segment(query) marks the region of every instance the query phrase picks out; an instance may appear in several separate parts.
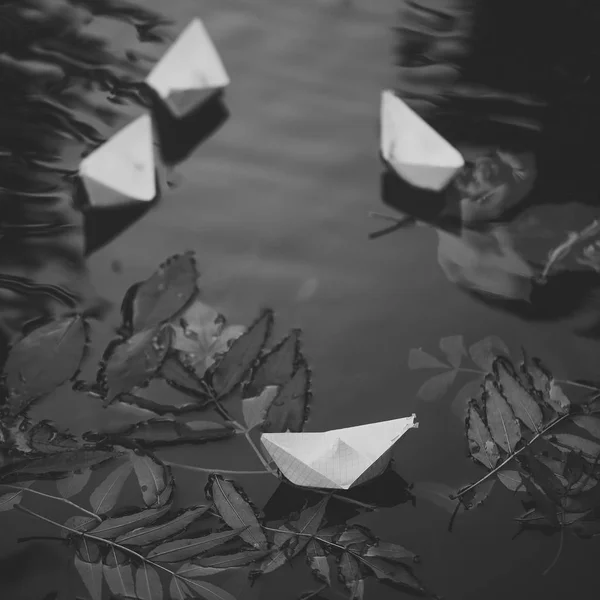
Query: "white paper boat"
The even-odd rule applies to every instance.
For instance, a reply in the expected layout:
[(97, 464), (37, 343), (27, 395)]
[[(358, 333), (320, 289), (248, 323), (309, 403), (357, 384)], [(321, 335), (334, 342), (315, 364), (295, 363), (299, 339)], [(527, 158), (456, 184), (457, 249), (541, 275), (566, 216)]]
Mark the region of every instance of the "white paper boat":
[(382, 92), (381, 107), (381, 132), (380, 137), (382, 158), (405, 180), (416, 187), (439, 191), (445, 187), (459, 170), (464, 166), (464, 159), (460, 152), (455, 148), (390, 90)]
[(261, 444), (285, 477), (294, 484), (307, 487), (341, 489), (347, 489), (365, 482), (381, 474), (388, 466), (394, 444), (410, 429), (418, 426), (414, 414), (409, 417), (323, 432), (281, 433), (264, 433), (261, 437)]
[(184, 30), (146, 78), (146, 82), (160, 97), (175, 116), (181, 117), (201, 104), (207, 97), (229, 85), (230, 80), (222, 61), (202, 21), (195, 18)]
[(119, 131), (102, 145), (82, 160), (79, 171), (88, 193), (91, 205), (104, 207), (120, 205), (132, 201), (152, 201), (156, 195), (156, 187), (152, 123), (149, 115), (143, 115)]

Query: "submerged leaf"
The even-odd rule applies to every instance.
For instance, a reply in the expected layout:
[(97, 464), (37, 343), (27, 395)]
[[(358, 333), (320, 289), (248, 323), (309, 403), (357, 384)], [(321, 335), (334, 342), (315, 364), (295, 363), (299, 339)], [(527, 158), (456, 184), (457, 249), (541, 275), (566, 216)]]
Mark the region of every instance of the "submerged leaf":
[(490, 431), (484, 423), (481, 417), (474, 401), (469, 404), (466, 422), (467, 436), (469, 447), (469, 451), (472, 458), (490, 469), (494, 468), (497, 464), (500, 458), (498, 447), (492, 438)]
[(493, 381), (489, 380), (486, 383), (486, 395), (485, 406), (488, 426), (494, 441), (507, 453), (512, 453), (521, 439), (521, 432), (519, 424), (506, 400), (501, 394)]
[(446, 372), (435, 375), (425, 382), (420, 388), (417, 393), (417, 397), (418, 397), (426, 402), (432, 402), (441, 398), (448, 390), (456, 378), (458, 371), (454, 369)]
[(90, 595), (92, 600), (102, 600), (102, 580), (103, 570), (100, 553), (98, 547), (94, 544), (86, 539), (82, 539), (74, 558), (74, 565), (78, 572)]
[(464, 340), (462, 335), (456, 335), (443, 338), (439, 341), (439, 346), (446, 356), (450, 364), (457, 370), (461, 365), (463, 356), (466, 356), (466, 349), (464, 345)]
[(416, 554), (400, 545), (379, 540), (376, 544), (369, 546), (364, 554), (366, 556), (378, 557), (393, 562), (405, 560), (409, 560), (416, 562), (420, 559)]
[(172, 318), (179, 313), (197, 292), (197, 286), (196, 281), (198, 277), (194, 256), (190, 251), (183, 254), (172, 256), (163, 263), (151, 277), (144, 281), (131, 287), (126, 295), (121, 309), (124, 323), (128, 329), (135, 333), (147, 329), (151, 329)]
[(57, 486), (57, 490), (63, 498), (69, 498), (81, 492), (89, 480), (92, 472), (90, 468), (86, 468), (80, 471), (75, 471), (66, 478), (57, 480), (56, 484)]
[(111, 511), (116, 504), (119, 495), (126, 481), (133, 469), (131, 462), (128, 461), (123, 463), (110, 473), (92, 493), (90, 497), (90, 504), (93, 512), (100, 515), (104, 515)]
[(455, 512), (458, 502), (450, 497), (456, 493), (454, 489), (448, 485), (440, 482), (417, 482), (414, 486), (411, 491), (415, 497), (428, 501), (452, 514)]
[(464, 421), (467, 413), (470, 400), (480, 395), (483, 379), (479, 378), (478, 379), (474, 379), (466, 383), (457, 393), (451, 405), (451, 409), (454, 414), (462, 420)]
[(573, 422), (579, 427), (585, 430), (594, 437), (600, 441), (600, 418), (592, 416), (584, 415), (577, 415), (572, 418)]
[(570, 401), (564, 393), (562, 389), (554, 380), (550, 373), (544, 367), (539, 359), (535, 358), (529, 360), (525, 356), (522, 369), (529, 379), (534, 388), (542, 394), (543, 401), (553, 410), (559, 415), (568, 414), (571, 405)]
[(155, 569), (146, 563), (142, 563), (137, 570), (135, 576), (135, 596), (140, 600), (161, 600), (164, 598), (162, 586), (159, 575)]
[(23, 491), (19, 491), (13, 490), (13, 491), (0, 495), (0, 512), (4, 512), (12, 509), (22, 501)]
[(246, 398), (242, 400), (242, 409), (245, 423), (248, 431), (264, 423), (266, 419), (268, 411), (273, 401), (279, 393), (279, 388), (276, 386), (267, 386), (258, 396), (250, 398)]
[(427, 594), (426, 590), (409, 567), (401, 563), (391, 563), (377, 557), (368, 557), (361, 555), (361, 562), (367, 566), (379, 580), (389, 580), (419, 594)]
[(494, 360), (498, 356), (509, 356), (509, 350), (505, 343), (497, 336), (489, 336), (474, 344), (469, 349), (469, 355), (474, 363), (485, 372), (491, 371)]
[(202, 598), (206, 600), (237, 600), (230, 593), (208, 582), (188, 579), (183, 580), (180, 576), (174, 576), (171, 582), (170, 589), (171, 598), (174, 600), (183, 600), (187, 598)]
[(14, 416), (23, 412), (37, 399), (53, 391), (59, 386), (76, 375), (84, 358), (87, 341), (87, 325), (80, 315), (55, 320), (35, 329), (12, 346), (3, 368), (9, 415)]
[(349, 552), (344, 552), (340, 559), (338, 567), (338, 576), (350, 594), (350, 600), (363, 600), (364, 596), (364, 579), (361, 572), (359, 564), (355, 558)]
[(225, 479), (221, 475), (212, 474), (209, 478), (205, 491), (208, 499), (213, 501), (217, 510), (227, 525), (233, 529), (248, 528), (239, 535), (242, 539), (256, 548), (261, 549), (267, 545), (267, 540), (253, 508), (243, 492), (233, 481)]
[(135, 588), (133, 570), (128, 558), (120, 553), (118, 555), (114, 547), (111, 547), (105, 561), (103, 568), (104, 577), (112, 594), (119, 594), (126, 597), (131, 597), (135, 596)]
[(247, 332), (235, 340), (228, 351), (223, 356), (212, 371), (211, 378), (212, 385), (217, 395), (222, 396), (228, 392), (241, 382), (255, 362), (266, 343), (271, 332), (273, 321), (273, 311), (265, 310), (261, 315), (250, 327)]
[(524, 492), (525, 488), (520, 474), (518, 471), (512, 470), (503, 470), (498, 472), (497, 476), (501, 483), (508, 489), (515, 492)]
[(545, 436), (548, 440), (560, 448), (564, 448), (572, 451), (579, 452), (587, 460), (594, 463), (599, 460), (600, 454), (600, 443), (578, 436), (571, 434), (561, 433)]
[(150, 507), (160, 503), (161, 495), (169, 488), (173, 487), (171, 471), (169, 467), (162, 464), (154, 457), (147, 454), (142, 455), (136, 452), (129, 450), (128, 455), (138, 480), (144, 501), (145, 505)]
[(448, 365), (440, 361), (436, 358), (420, 349), (413, 348), (409, 352), (408, 366), (410, 370), (424, 369), (429, 368), (429, 369), (434, 368), (449, 369)]
[(311, 572), (316, 579), (331, 586), (330, 567), (326, 553), (320, 542), (313, 539), (311, 539), (306, 548), (306, 554), (307, 562), (311, 570)]
[(551, 499), (547, 496), (545, 492), (531, 477), (523, 476), (523, 482), (527, 491), (532, 497), (536, 506), (545, 516), (553, 527), (558, 527), (559, 523), (557, 515), (557, 507)]

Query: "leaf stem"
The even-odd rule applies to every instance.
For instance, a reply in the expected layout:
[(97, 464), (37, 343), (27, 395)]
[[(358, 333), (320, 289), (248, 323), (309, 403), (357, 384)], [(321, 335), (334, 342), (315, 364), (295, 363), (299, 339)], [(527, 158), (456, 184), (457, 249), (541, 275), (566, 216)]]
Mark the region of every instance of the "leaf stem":
[(473, 489), (494, 475), (503, 468), (511, 461), (534, 443), (538, 439), (547, 433), (551, 429), (572, 415), (568, 412), (548, 424), (548, 425), (533, 436), (530, 441), (525, 444), (520, 448), (508, 456), (501, 464), (497, 466), (476, 482), (467, 486), (454, 495), (449, 496), (451, 500), (459, 499)]
[(565, 380), (555, 379), (554, 381), (557, 383), (570, 385), (575, 387), (579, 387), (585, 389), (596, 391), (600, 391), (600, 388), (593, 386), (570, 380)]
[(1, 486), (7, 487), (12, 489), (25, 491), (39, 496), (52, 499), (69, 505), (84, 513), (93, 518), (99, 522), (102, 522), (102, 518), (98, 515), (74, 503), (67, 499), (51, 495), (34, 489), (11, 485), (11, 484), (0, 483)]
[(163, 461), (164, 464), (174, 467), (197, 472), (208, 473), (217, 473), (229, 475), (257, 475), (272, 474), (265, 470), (244, 471), (219, 469), (217, 468), (212, 469), (183, 464), (167, 461)]
[(244, 436), (252, 449), (253, 450), (267, 472), (277, 477), (278, 477), (277, 472), (271, 467), (262, 454), (260, 450), (250, 436), (250, 432), (246, 430), (244, 433)]

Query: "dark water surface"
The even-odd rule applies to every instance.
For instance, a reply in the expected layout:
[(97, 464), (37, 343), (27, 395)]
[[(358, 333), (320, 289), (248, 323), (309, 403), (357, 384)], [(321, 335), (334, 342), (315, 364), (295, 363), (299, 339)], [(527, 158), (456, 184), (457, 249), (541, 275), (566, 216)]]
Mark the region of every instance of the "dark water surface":
[[(79, 236), (67, 275), (50, 280), (60, 284), (79, 275), (87, 294), (113, 303), (104, 320), (96, 325), (97, 358), (119, 322), (118, 305), (129, 285), (148, 276), (166, 257), (189, 249), (196, 251), (204, 299), (235, 323), (250, 323), (263, 305), (275, 308), (279, 336), (292, 327), (302, 327), (305, 352), (313, 369), (314, 396), (307, 430), (318, 431), (417, 414), (420, 425), (395, 447), (395, 469), (409, 482), (441, 482), (456, 487), (482, 475), (466, 456), (464, 425), (450, 408), (457, 391), (469, 378), (464, 372), (442, 399), (427, 404), (416, 396), (428, 373), (408, 370), (408, 350), (419, 347), (439, 357), (439, 338), (461, 334), (469, 345), (489, 335), (499, 335), (515, 353), (522, 346), (543, 360), (558, 379), (595, 378), (597, 366), (595, 271), (575, 262), (533, 297), (499, 267), (491, 271), (484, 258), (508, 246), (538, 266), (569, 231), (580, 231), (598, 215), (596, 176), (573, 159), (581, 154), (591, 161), (586, 144), (567, 125), (578, 145), (538, 161), (537, 200), (509, 221), (475, 232), (446, 225), (401, 187), (382, 199), (378, 120), (380, 93), (386, 87), (412, 86), (416, 107), (421, 97), (423, 115), (441, 115), (440, 127), (459, 148), (509, 146), (512, 138), (519, 152), (535, 151), (559, 139), (560, 128), (547, 125), (552, 115), (506, 102), (497, 113), (517, 113), (515, 134), (490, 127), (484, 140), (470, 136), (475, 126), (465, 116), (498, 108), (490, 103), (453, 104), (434, 106), (442, 90), (454, 86), (452, 67), (442, 75), (443, 84), (414, 84), (407, 66), (394, 67), (393, 46), (403, 34), (390, 30), (399, 21), (397, 0), (358, 0), (348, 4), (311, 0), (301, 2), (262, 0), (238, 3), (151, 0), (143, 7), (167, 14), (181, 29), (194, 15), (204, 19), (233, 81), (225, 97), (230, 116), (220, 129), (175, 167), (174, 188), (163, 187), (162, 198), (144, 215), (85, 261), (79, 212), (72, 212)], [(427, 585), (448, 600), (596, 598), (599, 542), (567, 535), (558, 564), (543, 576), (558, 551), (559, 537), (529, 531), (513, 539), (518, 528), (511, 519), (522, 512), (521, 502), (499, 484), (483, 507), (458, 517), (452, 533), (447, 532), (449, 513), (423, 499), (363, 515), (356, 520), (384, 539), (405, 545), (423, 558), (416, 571)], [(0, 597), (13, 600), (41, 599), (50, 590), (60, 590), (60, 600), (86, 596), (67, 553), (52, 542), (15, 545), (17, 537), (40, 534), (40, 526), (22, 514), (2, 512)], [(102, 409), (101, 402), (62, 392), (37, 405), (31, 413), (74, 432), (103, 429), (137, 417), (116, 408)], [(249, 587), (239, 580), (228, 583), (239, 599), (287, 600), (312, 587), (309, 573), (300, 566), (286, 566)], [(159, 451), (164, 459), (203, 467), (257, 469), (256, 460), (241, 444), (226, 443)], [(415, 214), (428, 225), (409, 227), (373, 240), (367, 237), (383, 223), (367, 216), (369, 212)], [(177, 470), (177, 507), (203, 502), (206, 479), (200, 474)], [(239, 478), (255, 505), (263, 507), (278, 485), (267, 477)], [(470, 31), (468, 22), (453, 29), (459, 42), (437, 48), (451, 62), (472, 56), (460, 42)], [(364, 598), (381, 600), (403, 597), (402, 593), (369, 580)], [(7, 272), (39, 279), (39, 271), (15, 265), (16, 246), (7, 247)], [(569, 101), (583, 113), (575, 92), (567, 98), (550, 99), (571, 115)], [(126, 44), (125, 30), (106, 24), (110, 42)], [(502, 277), (506, 280), (491, 299), (488, 287)], [(103, 226), (100, 216), (87, 227), (92, 233)], [(50, 263), (32, 250), (43, 269)], [(107, 134), (118, 130), (118, 119), (110, 124)], [(540, 140), (538, 131), (557, 131)]]

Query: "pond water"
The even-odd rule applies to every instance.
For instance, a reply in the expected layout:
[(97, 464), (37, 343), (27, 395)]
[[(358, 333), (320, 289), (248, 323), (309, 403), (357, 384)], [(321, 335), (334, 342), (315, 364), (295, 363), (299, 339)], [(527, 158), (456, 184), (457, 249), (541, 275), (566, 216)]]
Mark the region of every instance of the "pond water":
[[(467, 347), (488, 336), (500, 336), (515, 357), (523, 346), (561, 380), (596, 379), (600, 309), (593, 249), (583, 252), (596, 238), (580, 240), (546, 272), (546, 281), (531, 284), (531, 272), (542, 273), (549, 252), (598, 218), (596, 119), (592, 106), (598, 95), (597, 67), (585, 45), (589, 18), (556, 9), (547, 31), (561, 34), (560, 45), (536, 41), (547, 7), (529, 1), (531, 11), (459, 1), (321, 0), (237, 3), (145, 0), (143, 6), (174, 21), (163, 29), (172, 36), (196, 16), (203, 19), (233, 80), (223, 99), (230, 117), (197, 146), (193, 129), (171, 140), (174, 160), (159, 172), (162, 195), (149, 209), (87, 213), (84, 231), (80, 209), (73, 206), (73, 178), (65, 180), (55, 161), (46, 172), (28, 162), (18, 173), (1, 157), (5, 188), (25, 189), (26, 168), (38, 170), (28, 191), (55, 194), (51, 209), (29, 197), (7, 220), (70, 225), (49, 237), (3, 237), (2, 274), (71, 288), (102, 316), (93, 324), (94, 342), (83, 377), (94, 377), (94, 364), (120, 323), (119, 302), (132, 283), (145, 279), (168, 257), (191, 249), (196, 254), (203, 300), (235, 323), (250, 324), (265, 306), (276, 312), (276, 339), (295, 326), (302, 329), (303, 351), (313, 371), (313, 396), (306, 431), (333, 429), (416, 414), (420, 425), (394, 448), (394, 468), (409, 484), (443, 483), (455, 489), (480, 477), (484, 471), (467, 458), (464, 421), (453, 404), (458, 391), (473, 375), (463, 371), (441, 397), (424, 401), (418, 391), (432, 371), (409, 369), (409, 350), (419, 348), (441, 359), (440, 338), (461, 335)], [(576, 593), (581, 600), (597, 597), (595, 570), (600, 550), (599, 540), (527, 531), (515, 538), (522, 499), (498, 484), (482, 507), (458, 515), (449, 533), (450, 513), (425, 496), (353, 518), (384, 540), (401, 544), (422, 557), (415, 570), (426, 586), (448, 600), (562, 598)], [(507, 170), (513, 157), (533, 181), (510, 208), (510, 216), (469, 228), (464, 225), (481, 207), (414, 191), (386, 172), (378, 154), (380, 92), (392, 87), (470, 158), (490, 155)], [(73, 566), (71, 551), (49, 540), (16, 544), (19, 537), (57, 534), (51, 526), (14, 511), (1, 513), (0, 598), (35, 600), (55, 591), (59, 600), (89, 597)], [(29, 416), (50, 419), (61, 429), (77, 433), (106, 430), (141, 418), (135, 413), (64, 389), (36, 404)], [(239, 574), (219, 575), (218, 581), (239, 599), (290, 600), (317, 586), (299, 557), (293, 563), (260, 578), (252, 586)], [(258, 460), (242, 443), (230, 441), (157, 450), (163, 460), (216, 469), (257, 469)], [(176, 508), (203, 503), (207, 475), (176, 468)], [(106, 19), (97, 26), (112, 53), (123, 52), (136, 36), (129, 23)], [(236, 477), (256, 506), (263, 508), (280, 483), (273, 477)], [(112, 106), (119, 112), (99, 129), (107, 137), (144, 110), (131, 102)], [(391, 223), (368, 216), (371, 211), (398, 218), (409, 213), (418, 222), (381, 236), (368, 236)], [(94, 2), (47, 2), (32, 3), (45, 15), (94, 6)], [(365, 599), (402, 598), (404, 593), (369, 578)], [(35, 316), (38, 305), (8, 297), (9, 320)], [(150, 57), (133, 68), (147, 71), (173, 38), (168, 36), (161, 44), (140, 44)], [(54, 140), (68, 172), (81, 156)], [(64, 100), (70, 114), (94, 115), (94, 109)], [(7, 131), (17, 104), (6, 101), (2, 122)], [(74, 513), (59, 504), (50, 510), (59, 523)], [(48, 504), (36, 497), (26, 504), (47, 515)], [(505, 33), (487, 37), (492, 22), (501, 23)], [(100, 1), (108, 16), (122, 4)], [(7, 32), (15, 21), (8, 12), (0, 24)], [(416, 4), (444, 12), (450, 19), (418, 8)], [(76, 30), (91, 26), (69, 15)], [(508, 192), (509, 201), (521, 193), (516, 183)], [(321, 598), (337, 598), (339, 591), (321, 591)], [(498, 158), (497, 149), (510, 154), (509, 163)], [(42, 310), (52, 312), (58, 303), (54, 298)], [(52, 482), (38, 488), (54, 495)], [(545, 573), (561, 547), (557, 564)], [(165, 386), (157, 394), (176, 394)]]

